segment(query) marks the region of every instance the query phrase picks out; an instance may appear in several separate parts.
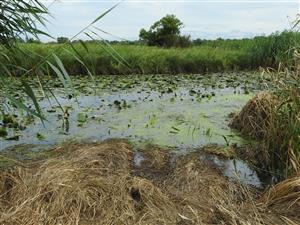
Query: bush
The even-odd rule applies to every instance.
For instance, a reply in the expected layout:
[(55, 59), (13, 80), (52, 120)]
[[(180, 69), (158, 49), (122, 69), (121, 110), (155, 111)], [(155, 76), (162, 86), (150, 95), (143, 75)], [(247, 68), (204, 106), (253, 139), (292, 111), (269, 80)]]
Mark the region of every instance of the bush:
[(57, 43), (59, 43), (60, 44), (69, 42), (69, 39), (66, 37), (58, 37), (57, 39)]
[(183, 26), (183, 23), (174, 15), (167, 15), (160, 20), (156, 22), (150, 27), (149, 31), (144, 30), (143, 28), (140, 32), (140, 40), (150, 46), (171, 47), (187, 47), (191, 45), (190, 36), (182, 36), (180, 35), (180, 31)]

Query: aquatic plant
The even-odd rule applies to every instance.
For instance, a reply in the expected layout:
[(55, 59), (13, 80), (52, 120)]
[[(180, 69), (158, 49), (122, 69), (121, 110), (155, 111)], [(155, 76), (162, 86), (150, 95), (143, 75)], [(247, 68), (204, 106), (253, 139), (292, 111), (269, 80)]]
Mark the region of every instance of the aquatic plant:
[[(50, 35), (37, 28), (39, 23), (45, 26), (45, 20), (44, 15), (48, 15), (48, 11), (45, 5), (38, 0), (27, 1), (21, 0), (15, 0), (9, 1), (5, 0), (0, 3), (1, 16), (0, 21), (0, 28), (1, 32), (0, 37), (0, 83), (1, 97), (0, 95), (1, 106), (7, 105), (6, 110), (22, 109), (29, 114), (40, 118), (44, 124), (45, 118), (41, 109), (34, 91), (31, 86), (37, 86), (42, 92), (44, 97), (49, 98), (49, 95), (45, 95), (45, 89), (49, 94), (57, 100), (49, 86), (44, 83), (43, 79), (43, 75), (51, 73), (56, 75), (60, 80), (64, 87), (67, 95), (70, 98), (76, 97), (75, 90), (68, 72), (63, 63), (58, 56), (62, 51), (55, 52), (58, 53), (49, 52), (43, 56), (37, 52), (29, 51), (23, 51), (19, 44), (22, 38), (33, 36), (37, 39), (39, 35)], [(69, 46), (73, 49), (72, 57), (83, 66), (84, 70), (93, 78), (92, 74), (85, 63), (81, 60), (81, 56), (71, 43), (72, 40), (92, 26), (120, 4), (117, 3), (103, 13), (63, 44)], [(28, 59), (32, 55), (36, 56), (35, 62), (29, 66), (20, 64), (20, 60)], [(116, 60), (120, 60), (114, 54), (113, 49), (108, 43), (107, 45), (110, 49), (108, 50), (102, 46), (102, 48)], [(36, 75), (38, 82), (29, 84), (26, 78), (32, 75)], [(24, 104), (24, 99), (27, 97), (32, 101), (34, 108), (28, 105)], [(22, 91), (21, 95), (16, 96), (14, 92), (17, 84)], [(92, 38), (89, 33), (84, 33), (88, 36)], [(87, 49), (84, 43), (81, 45)], [(94, 31), (90, 31), (94, 34), (97, 35)], [(11, 81), (16, 79), (16, 83)], [(2, 115), (5, 110), (1, 110)], [(60, 105), (58, 101), (56, 102)]]

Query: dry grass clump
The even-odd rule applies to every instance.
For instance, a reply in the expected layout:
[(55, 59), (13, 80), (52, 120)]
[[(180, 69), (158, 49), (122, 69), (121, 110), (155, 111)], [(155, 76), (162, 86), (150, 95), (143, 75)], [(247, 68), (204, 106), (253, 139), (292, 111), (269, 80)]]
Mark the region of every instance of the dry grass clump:
[[(257, 95), (246, 104), (239, 114), (234, 117), (230, 126), (239, 130), (244, 134), (245, 134), (260, 141), (255, 153), (255, 160), (251, 160), (257, 162), (259, 167), (272, 173), (282, 180), (292, 174), (300, 171), (300, 137), (300, 122), (299, 111), (300, 107), (298, 96), (299, 95), (291, 94), (295, 92), (291, 88), (291, 93), (288, 94), (284, 92), (273, 94), (264, 92)], [(289, 90), (290, 87), (282, 87), (282, 90)]]
[(278, 101), (276, 100), (275, 96), (270, 94), (266, 92), (262, 92), (250, 100), (243, 108), (240, 113), (235, 116), (232, 121), (230, 125), (231, 127), (239, 130), (243, 133), (253, 138), (257, 139), (261, 139), (265, 138), (268, 134), (267, 135), (268, 130), (271, 126), (275, 126), (274, 121), (272, 117), (274, 113), (273, 112), (278, 105)]
[(232, 188), (224, 177), (221, 176), (219, 172), (209, 167), (199, 159), (199, 155), (195, 153), (188, 156), (183, 156), (178, 160), (176, 162), (174, 170), (171, 176), (166, 179), (166, 191), (170, 194), (172, 199), (180, 204), (180, 208), (178, 212), (182, 220), (182, 224), (209, 224), (218, 221), (221, 225), (222, 218), (218, 217), (216, 210), (215, 200), (224, 197), (224, 190), (228, 191)]
[(244, 134), (252, 138), (256, 139), (260, 141), (259, 145), (254, 154), (254, 159), (250, 159), (252, 162), (257, 164), (256, 166), (268, 171), (274, 171), (278, 165), (274, 157), (280, 157), (280, 154), (279, 154), (283, 139), (283, 131), (281, 121), (278, 117), (277, 110), (279, 103), (278, 98), (271, 94), (267, 92), (262, 92), (254, 97), (250, 100), (248, 102), (239, 113), (235, 115), (230, 125), (231, 128), (234, 128), (240, 131)]
[[(98, 144), (82, 145), (69, 145), (55, 150), (63, 152), (61, 155), (31, 167), (25, 167), (18, 166), (13, 169), (0, 172), (0, 224), (30, 224), (35, 225), (42, 224), (61, 225), (128, 224), (144, 224), (149, 225), (164, 224), (168, 225), (207, 224), (289, 224), (280, 217), (269, 212), (268, 206), (264, 209), (256, 204), (256, 191), (228, 181), (218, 170), (213, 168), (202, 160), (199, 152), (173, 158), (161, 149), (153, 149), (159, 156), (163, 156), (161, 160), (155, 160), (155, 156), (148, 151), (148, 156), (147, 160), (152, 159), (153, 163), (147, 162), (139, 167), (133, 165), (134, 152), (127, 142), (114, 140)], [(159, 167), (163, 172), (157, 173)], [(172, 165), (166, 170), (167, 165)], [(143, 171), (139, 174), (137, 170)]]
[(225, 146), (209, 145), (208, 146), (204, 146), (203, 151), (207, 152), (208, 153), (212, 153), (210, 154), (216, 155), (220, 157), (229, 158), (235, 158), (236, 156), (236, 149), (234, 145)]
[(72, 154), (56, 159), (51, 159), (41, 165), (37, 168), (25, 169), (19, 167), (9, 172), (1, 173), (0, 182), (1, 192), (2, 196), (0, 205), (2, 210), (0, 218), (0, 224), (77, 224), (81, 221), (90, 221), (100, 217), (103, 224), (108, 224), (113, 220), (116, 224), (132, 220), (133, 212), (133, 208), (128, 208), (129, 202), (133, 200), (125, 194), (129, 184), (128, 174), (130, 165), (131, 152), (127, 143), (116, 143), (113, 149), (108, 142), (98, 146), (78, 147)]
[(287, 216), (295, 218), (299, 220), (300, 218), (300, 174), (298, 174), (286, 180), (285, 180), (266, 191), (260, 200), (263, 205), (273, 209), (279, 212), (284, 213), (286, 217)]
[(172, 156), (171, 156), (170, 152), (164, 149), (160, 148), (156, 146), (148, 146), (142, 153), (144, 159), (141, 164), (141, 166), (145, 169), (149, 169), (153, 172), (154, 170), (161, 171), (168, 169), (170, 162)]

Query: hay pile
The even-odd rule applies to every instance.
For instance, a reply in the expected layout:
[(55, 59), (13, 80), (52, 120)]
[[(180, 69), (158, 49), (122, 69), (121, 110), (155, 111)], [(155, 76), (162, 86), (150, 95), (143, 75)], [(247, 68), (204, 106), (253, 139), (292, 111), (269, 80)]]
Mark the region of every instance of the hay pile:
[[(56, 150), (64, 153), (61, 155), (30, 167), (24, 167), (18, 166), (13, 169), (0, 173), (0, 224), (53, 225), (92, 225), (145, 224), (157, 225), (164, 224), (168, 225), (207, 224), (292, 224), (281, 218), (288, 218), (285, 214), (277, 211), (273, 214), (268, 206), (259, 207), (256, 203), (256, 191), (228, 181), (220, 172), (201, 160), (198, 153), (193, 153), (175, 158), (162, 150), (156, 149), (144, 154), (149, 157), (138, 167), (133, 164), (134, 151), (126, 141), (116, 140), (91, 145), (68, 145)], [(294, 221), (293, 216), (288, 221)]]

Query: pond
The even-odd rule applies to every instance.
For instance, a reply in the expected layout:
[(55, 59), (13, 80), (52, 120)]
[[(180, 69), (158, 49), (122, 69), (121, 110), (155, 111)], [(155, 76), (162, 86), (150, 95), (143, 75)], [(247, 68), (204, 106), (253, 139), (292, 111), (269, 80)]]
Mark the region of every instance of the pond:
[[(32, 120), (28, 123), (19, 112), (15, 112), (15, 118), (23, 129), (7, 128), (8, 136), (2, 138), (0, 146), (1, 150), (11, 146), (20, 144), (49, 145), (74, 140), (103, 140), (109, 138), (127, 138), (136, 144), (143, 143), (149, 143), (181, 149), (193, 148), (213, 143), (222, 145), (232, 143), (242, 144), (246, 141), (239, 134), (228, 127), (230, 113), (239, 111), (260, 87), (255, 74), (251, 73), (231, 73), (227, 74), (195, 75), (176, 75), (171, 76), (155, 75), (142, 76), (138, 75), (133, 76), (111, 76), (99, 77), (93, 82), (91, 78), (81, 77), (76, 77), (73, 81), (76, 96), (70, 99), (66, 96), (72, 92), (66, 93), (65, 89), (59, 86), (59, 80), (49, 80), (50, 86), (57, 86), (53, 91), (55, 97), (41, 97), (39, 102), (47, 120), (44, 124), (38, 119)], [(41, 96), (41, 92), (37, 90), (37, 95)]]
[[(51, 88), (53, 95), (36, 87), (36, 94), (39, 98), (39, 103), (46, 118), (44, 124), (37, 118), (33, 119), (18, 111), (14, 112), (13, 119), (17, 125), (10, 128), (3, 121), (2, 125), (6, 130), (8, 134), (1, 138), (0, 149), (3, 150), (9, 147), (28, 144), (36, 149), (44, 149), (59, 143), (73, 141), (100, 141), (110, 138), (124, 138), (130, 140), (136, 147), (151, 144), (173, 149), (181, 154), (185, 152), (210, 144), (226, 145), (233, 144), (237, 146), (241, 146), (248, 143), (237, 131), (231, 130), (228, 126), (230, 119), (229, 115), (234, 112), (238, 112), (254, 94), (264, 88), (264, 83), (261, 77), (254, 73), (241, 72), (237, 73), (226, 73), (203, 75), (142, 75), (120, 76), (102, 76), (93, 78), (77, 76), (73, 78), (73, 88), (63, 87), (57, 79), (48, 79), (45, 83)], [(245, 177), (253, 172), (246, 164), (242, 164), (242, 176)], [(230, 177), (233, 173), (226, 170), (225, 173)], [(221, 163), (214, 160), (216, 165)], [(258, 182), (255, 177), (255, 186)]]

